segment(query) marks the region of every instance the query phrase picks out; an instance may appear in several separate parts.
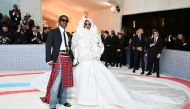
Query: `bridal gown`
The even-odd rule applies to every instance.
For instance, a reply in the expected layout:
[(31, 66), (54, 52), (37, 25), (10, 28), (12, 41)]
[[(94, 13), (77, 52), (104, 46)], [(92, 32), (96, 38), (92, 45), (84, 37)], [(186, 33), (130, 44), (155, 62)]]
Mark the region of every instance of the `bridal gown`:
[[(110, 105), (127, 109), (180, 109), (186, 103), (190, 102), (190, 98), (186, 98), (181, 95), (186, 95), (190, 97), (190, 93), (185, 90), (178, 92), (180, 86), (176, 83), (171, 83), (174, 85), (169, 86), (166, 80), (162, 82), (156, 78), (152, 79), (143, 79), (140, 77), (135, 77), (129, 76), (124, 79), (122, 83), (121, 80), (112, 73), (109, 69), (105, 67), (103, 63), (99, 60), (102, 52), (103, 52), (104, 47), (99, 36), (96, 31), (90, 30), (80, 29), (74, 34), (72, 44), (72, 48), (75, 58), (80, 62), (77, 66), (73, 68), (75, 86), (74, 84), (74, 98), (77, 104), (81, 105), (94, 106), (110, 106)], [(48, 81), (48, 74), (37, 78), (32, 82), (32, 86), (40, 90), (45, 90), (44, 85), (48, 83), (38, 84), (42, 81)], [(175, 95), (170, 93), (171, 89), (176, 91)], [(126, 82), (129, 80), (130, 84)]]

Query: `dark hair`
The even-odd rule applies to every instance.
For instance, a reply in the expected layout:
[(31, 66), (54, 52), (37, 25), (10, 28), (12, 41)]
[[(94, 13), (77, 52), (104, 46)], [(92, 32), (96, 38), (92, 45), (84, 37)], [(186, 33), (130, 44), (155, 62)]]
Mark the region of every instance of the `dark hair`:
[(4, 23), (3, 25), (2, 23), (2, 27), (8, 27), (8, 24)]
[(109, 31), (106, 30), (103, 32), (109, 35)]
[(155, 29), (153, 32), (154, 34), (154, 32), (158, 32), (159, 34), (158, 30)]
[(69, 19), (68, 16), (64, 15), (61, 15), (58, 20), (59, 20), (59, 24), (60, 23), (62, 18), (65, 17), (68, 19)]
[(120, 32), (119, 31), (117, 35), (122, 35), (122, 36), (124, 35)]
[(13, 7), (17, 9), (15, 10), (18, 10), (18, 8), (17, 4), (14, 4)]

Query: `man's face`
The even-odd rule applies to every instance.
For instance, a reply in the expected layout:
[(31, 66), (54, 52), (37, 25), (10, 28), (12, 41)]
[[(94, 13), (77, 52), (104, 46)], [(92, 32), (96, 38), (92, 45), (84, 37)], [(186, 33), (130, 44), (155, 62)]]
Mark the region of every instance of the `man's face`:
[(2, 27), (3, 31), (6, 32), (8, 31), (8, 27)]
[(178, 39), (182, 40), (183, 39), (183, 35), (182, 34), (178, 34)]
[(67, 17), (62, 17), (59, 23), (60, 26), (65, 29), (66, 28), (69, 21)]
[(109, 35), (106, 33), (104, 33), (105, 38), (107, 36)]
[(37, 32), (37, 28), (35, 27), (33, 27), (32, 30), (33, 32)]
[(159, 35), (159, 33), (158, 32), (154, 32), (154, 37), (158, 37)]

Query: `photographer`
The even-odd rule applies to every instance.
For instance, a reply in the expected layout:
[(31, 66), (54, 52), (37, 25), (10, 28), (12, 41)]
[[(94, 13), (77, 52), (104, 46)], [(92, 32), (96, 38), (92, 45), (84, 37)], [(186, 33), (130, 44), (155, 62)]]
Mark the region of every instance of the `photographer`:
[(23, 24), (28, 23), (29, 25), (29, 27), (31, 30), (34, 25), (35, 25), (34, 20), (31, 19), (31, 15), (29, 13), (25, 13), (27, 14), (24, 16)]
[(33, 44), (41, 44), (42, 43), (41, 39), (41, 35), (38, 31), (37, 33), (37, 28), (38, 27), (34, 26), (32, 27), (32, 31), (29, 36), (30, 36), (30, 42)]
[(11, 30), (12, 28), (15, 32), (18, 28), (18, 25), (20, 25), (21, 18), (21, 14), (20, 10), (19, 10), (17, 5), (15, 3), (13, 6), (13, 10), (10, 10), (9, 13), (10, 18), (11, 22)]
[(27, 44), (29, 39), (28, 35), (29, 37), (29, 26), (26, 22), (26, 24), (20, 25), (19, 26), (18, 30), (16, 31), (14, 35), (15, 37), (15, 42), (13, 43), (18, 44)]
[(0, 44), (10, 44), (11, 43), (13, 39), (12, 35), (9, 31), (8, 26), (4, 24), (3, 26), (2, 24), (2, 31), (0, 31)]

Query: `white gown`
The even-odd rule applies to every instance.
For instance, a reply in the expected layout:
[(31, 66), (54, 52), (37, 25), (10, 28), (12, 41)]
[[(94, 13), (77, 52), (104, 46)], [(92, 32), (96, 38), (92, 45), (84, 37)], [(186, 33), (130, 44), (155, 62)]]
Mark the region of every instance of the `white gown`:
[[(109, 105), (131, 109), (179, 109), (186, 103), (181, 103), (177, 98), (171, 99), (167, 97), (160, 95), (161, 91), (166, 91), (162, 87), (156, 91), (153, 85), (148, 86), (144, 87), (146, 91), (142, 91), (131, 89), (115, 77), (110, 70), (105, 67), (99, 60), (104, 48), (99, 35), (98, 35), (96, 27), (90, 19), (91, 25), (92, 25), (91, 30), (87, 30), (83, 28), (84, 20), (87, 18), (83, 18), (79, 23), (76, 32), (73, 37), (72, 45), (72, 49), (74, 53), (75, 58), (78, 58), (79, 64), (74, 69), (74, 77), (75, 81), (74, 91), (75, 99), (76, 103), (81, 105), (96, 106), (111, 106)], [(35, 78), (35, 82), (33, 82), (33, 87), (40, 88), (39, 83)], [(141, 83), (142, 80), (135, 79), (134, 83)], [(140, 87), (140, 84), (135, 84), (132, 86)], [(152, 89), (154, 91), (148, 91), (148, 88)], [(189, 91), (186, 93), (189, 97), (190, 95)], [(189, 98), (184, 102), (189, 102), (190, 98)], [(153, 82), (150, 80), (143, 83)], [(35, 86), (35, 83), (39, 84)], [(40, 82), (42, 79), (40, 77)], [(161, 84), (160, 82), (156, 84)]]

